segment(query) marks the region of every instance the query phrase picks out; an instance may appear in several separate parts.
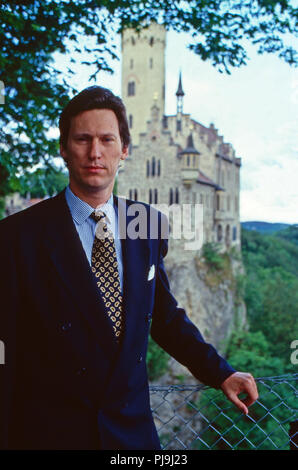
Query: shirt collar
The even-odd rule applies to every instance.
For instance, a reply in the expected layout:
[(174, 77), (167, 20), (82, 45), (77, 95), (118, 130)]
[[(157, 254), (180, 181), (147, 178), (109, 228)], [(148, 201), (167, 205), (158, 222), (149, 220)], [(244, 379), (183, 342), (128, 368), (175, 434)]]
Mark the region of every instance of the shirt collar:
[[(84, 223), (88, 218), (94, 210), (94, 208), (84, 201), (75, 195), (71, 190), (69, 186), (67, 186), (65, 193), (66, 200), (70, 209), (72, 216), (76, 223), (80, 225)], [(114, 212), (113, 197), (113, 192), (108, 201), (103, 204), (100, 208), (111, 220)]]

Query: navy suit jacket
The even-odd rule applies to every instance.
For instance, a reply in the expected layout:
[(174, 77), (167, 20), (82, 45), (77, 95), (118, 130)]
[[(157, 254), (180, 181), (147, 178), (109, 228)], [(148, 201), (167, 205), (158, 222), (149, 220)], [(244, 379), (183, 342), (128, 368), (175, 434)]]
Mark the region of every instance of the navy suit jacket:
[[(167, 249), (167, 240), (159, 236), (154, 239), (122, 239), (124, 278), (123, 294), (124, 332), (122, 344), (116, 344), (111, 323), (104, 311), (104, 306), (63, 193), (0, 221), (1, 284), (0, 291), (1, 312), (0, 321), (0, 340), (5, 344), (5, 364), (0, 366), (0, 448), (15, 449), (159, 449), (160, 445), (150, 408), (146, 358), (149, 331), (156, 342), (191, 371), (198, 380), (217, 388), (234, 371), (212, 346), (205, 342), (196, 326), (190, 321), (171, 293), (163, 262)], [(116, 207), (127, 209), (133, 202), (115, 198)], [(148, 280), (149, 270), (152, 265), (156, 267), (154, 279)], [(134, 219), (125, 212), (125, 226)], [(149, 221), (149, 205), (143, 204)], [(157, 220), (161, 222), (162, 214), (158, 212)]]

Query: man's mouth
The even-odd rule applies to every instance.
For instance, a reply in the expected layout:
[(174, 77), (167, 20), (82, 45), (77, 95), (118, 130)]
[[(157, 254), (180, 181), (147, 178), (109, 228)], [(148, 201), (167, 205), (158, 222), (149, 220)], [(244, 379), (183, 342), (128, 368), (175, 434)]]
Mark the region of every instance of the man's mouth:
[(102, 165), (98, 165), (100, 166), (91, 166), (85, 167), (85, 170), (91, 173), (97, 173), (102, 171), (106, 168)]

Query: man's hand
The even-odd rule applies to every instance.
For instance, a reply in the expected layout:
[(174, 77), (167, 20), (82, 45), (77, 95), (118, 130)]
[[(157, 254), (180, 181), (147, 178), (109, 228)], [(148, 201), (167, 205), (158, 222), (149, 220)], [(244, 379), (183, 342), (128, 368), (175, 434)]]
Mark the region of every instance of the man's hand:
[[(230, 401), (236, 405), (242, 413), (248, 414), (248, 407), (256, 401), (258, 397), (258, 392), (256, 384), (254, 379), (252, 375), (248, 373), (236, 372), (231, 375), (221, 384), (221, 388), (224, 393)], [(244, 391), (247, 395), (243, 400), (238, 399), (238, 395)]]

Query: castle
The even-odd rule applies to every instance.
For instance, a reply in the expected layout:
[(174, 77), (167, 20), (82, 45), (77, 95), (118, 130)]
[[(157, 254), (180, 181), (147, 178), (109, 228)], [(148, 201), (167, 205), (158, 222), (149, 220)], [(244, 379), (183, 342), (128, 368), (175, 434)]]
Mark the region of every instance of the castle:
[(132, 139), (128, 157), (118, 174), (118, 194), (127, 198), (146, 202), (152, 204), (203, 204), (203, 243), (216, 242), (221, 244), (221, 249), (225, 250), (232, 246), (240, 248), (239, 193), (239, 184), (241, 159), (236, 157), (233, 147), (224, 141), (212, 123), (207, 127), (193, 119), (183, 109), (184, 92), (180, 73), (176, 95), (177, 101), (177, 114), (165, 116), (165, 58), (166, 32), (163, 26), (154, 23), (139, 32), (130, 29), (124, 30), (122, 37), (122, 98), (126, 107), (129, 125)]

